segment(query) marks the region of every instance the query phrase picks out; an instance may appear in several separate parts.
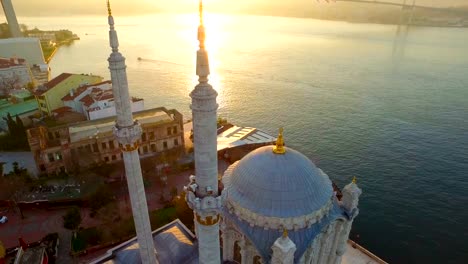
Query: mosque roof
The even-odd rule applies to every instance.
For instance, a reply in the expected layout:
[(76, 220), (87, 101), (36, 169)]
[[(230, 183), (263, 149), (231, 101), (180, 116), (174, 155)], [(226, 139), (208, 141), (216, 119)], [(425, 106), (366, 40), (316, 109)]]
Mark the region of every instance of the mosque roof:
[[(190, 232), (181, 221), (177, 219), (172, 222), (152, 232), (156, 252), (157, 251), (159, 263), (196, 264), (198, 263), (198, 246), (194, 234)], [(116, 264), (141, 263), (141, 261), (138, 242), (136, 237), (115, 247), (107, 251), (107, 253), (99, 258), (91, 262), (93, 264)]]
[(330, 200), (333, 194), (332, 184), (328, 176), (319, 169), (304, 155), (290, 148), (284, 147), (285, 151), (282, 155), (273, 152), (274, 146), (266, 146), (256, 149), (250, 153), (233, 166), (231, 173), (226, 173), (223, 178), (226, 194), (226, 198), (235, 202), (241, 207), (264, 216), (285, 218), (303, 216), (314, 212), (325, 206)]

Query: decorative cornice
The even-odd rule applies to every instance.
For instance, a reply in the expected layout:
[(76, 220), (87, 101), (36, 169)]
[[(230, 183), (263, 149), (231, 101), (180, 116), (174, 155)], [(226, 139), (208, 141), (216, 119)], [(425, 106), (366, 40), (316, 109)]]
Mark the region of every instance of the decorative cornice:
[(285, 229), (292, 230), (296, 230), (309, 227), (318, 222), (324, 217), (328, 214), (333, 205), (333, 196), (322, 208), (309, 214), (301, 216), (284, 218), (276, 217), (264, 216), (256, 213), (248, 209), (242, 207), (236, 202), (227, 198), (224, 203), (230, 214), (237, 216), (241, 220), (248, 222), (252, 227), (255, 226), (263, 227), (265, 229), (276, 229), (281, 231)]
[(203, 218), (203, 217), (196, 213), (195, 212), (196, 220), (196, 221), (202, 225), (207, 226), (211, 226), (217, 224), (220, 220), (220, 214), (216, 214), (215, 216), (207, 216)]
[(124, 152), (130, 152), (138, 149), (140, 145), (140, 142), (138, 141), (132, 144), (128, 144), (124, 145), (119, 143), (119, 148)]

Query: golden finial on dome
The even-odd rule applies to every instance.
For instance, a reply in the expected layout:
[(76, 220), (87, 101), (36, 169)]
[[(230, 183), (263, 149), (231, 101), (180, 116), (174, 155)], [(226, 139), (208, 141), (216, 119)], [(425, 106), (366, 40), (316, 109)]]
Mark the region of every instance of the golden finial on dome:
[(354, 175), (352, 182), (352, 183), (356, 184), (357, 182), (357, 180), (355, 176)]
[(112, 16), (110, 4), (110, 0), (107, 0), (107, 6), (108, 12), (108, 16)]
[(289, 237), (288, 236), (288, 232), (286, 228), (284, 228), (283, 231), (283, 238)]
[(276, 154), (284, 154), (286, 151), (284, 147), (283, 133), (283, 129), (282, 126), (279, 130), (279, 134), (276, 141), (276, 145), (273, 149), (273, 152)]

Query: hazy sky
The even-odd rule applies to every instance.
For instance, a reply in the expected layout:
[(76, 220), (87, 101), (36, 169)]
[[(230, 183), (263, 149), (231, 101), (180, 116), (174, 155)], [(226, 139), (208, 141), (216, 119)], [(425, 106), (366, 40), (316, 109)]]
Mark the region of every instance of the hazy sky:
[[(18, 16), (36, 16), (59, 15), (77, 15), (88, 14), (93, 15), (105, 13), (106, 4), (104, 0), (85, 0), (73, 1), (51, 0), (12, 0)], [(261, 11), (278, 13), (283, 9), (319, 8), (327, 3), (323, 0), (318, 3), (317, 0), (205, 0), (207, 11), (220, 12), (238, 12), (261, 13)], [(125, 15), (129, 14), (148, 13), (161, 11), (178, 12), (191, 12), (196, 11), (198, 0), (110, 0), (115, 14)], [(455, 6), (453, 5), (468, 5), (468, 0), (417, 0), (417, 5)], [(335, 3), (332, 1), (327, 5), (334, 5), (339, 7), (340, 3)], [(380, 0), (382, 1), (403, 2), (403, 0)], [(410, 2), (413, 0), (406, 0)]]

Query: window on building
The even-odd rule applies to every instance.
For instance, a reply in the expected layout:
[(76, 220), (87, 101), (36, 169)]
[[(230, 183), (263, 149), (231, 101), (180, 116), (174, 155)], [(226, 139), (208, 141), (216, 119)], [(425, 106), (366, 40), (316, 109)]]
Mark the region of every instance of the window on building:
[(56, 139), (59, 139), (60, 137), (60, 133), (57, 131), (55, 131), (54, 134)]
[(152, 140), (156, 137), (155, 136), (154, 131), (150, 131), (152, 132), (149, 132), (149, 139)]
[(60, 152), (56, 152), (55, 155), (55, 159), (58, 160), (62, 160), (62, 154)]
[(109, 157), (105, 156), (107, 157), (104, 157), (105, 162), (109, 162)]
[(147, 140), (146, 137), (146, 133), (144, 133), (146, 132), (142, 133), (142, 141), (146, 141)]
[(241, 248), (239, 244), (241, 242), (237, 241), (234, 244), (234, 261), (238, 262), (236, 263), (241, 263), (242, 256), (241, 253)]
[(49, 162), (53, 162), (55, 160), (54, 157), (53, 153), (48, 153), (47, 156), (48, 156), (48, 160)]
[(110, 142), (109, 140), (109, 145), (110, 149), (114, 149), (115, 148), (114, 143), (114, 142), (112, 139)]
[(52, 132), (48, 132), (48, 136), (49, 140), (53, 140), (54, 138), (53, 133)]
[(116, 155), (112, 155), (112, 159), (113, 161), (116, 160)]
[(93, 143), (92, 147), (93, 145), (93, 152), (99, 152), (98, 144), (97, 143)]
[(179, 145), (178, 139), (174, 139), (174, 145), (177, 146)]
[(42, 164), (40, 165), (40, 169), (42, 172), (46, 171), (46, 168), (44, 164)]
[(151, 151), (153, 152), (157, 152), (157, 149), (155, 144), (151, 144)]
[(163, 149), (165, 149), (165, 151), (168, 147), (168, 145), (166, 141), (164, 141), (163, 144)]
[(253, 264), (261, 264), (262, 263), (261, 259), (262, 260), (260, 256), (255, 256), (253, 260)]
[(143, 149), (143, 151), (146, 155), (148, 152), (148, 146), (144, 146)]
[(40, 103), (41, 108), (47, 108), (46, 104), (44, 103)]
[(106, 142), (102, 142), (101, 145), (102, 145), (102, 149), (106, 149), (107, 147), (107, 146)]
[(176, 134), (178, 133), (178, 129), (177, 126), (174, 126), (173, 129), (173, 133)]
[(170, 135), (172, 134), (172, 129), (173, 128), (169, 127), (167, 129), (167, 134)]

